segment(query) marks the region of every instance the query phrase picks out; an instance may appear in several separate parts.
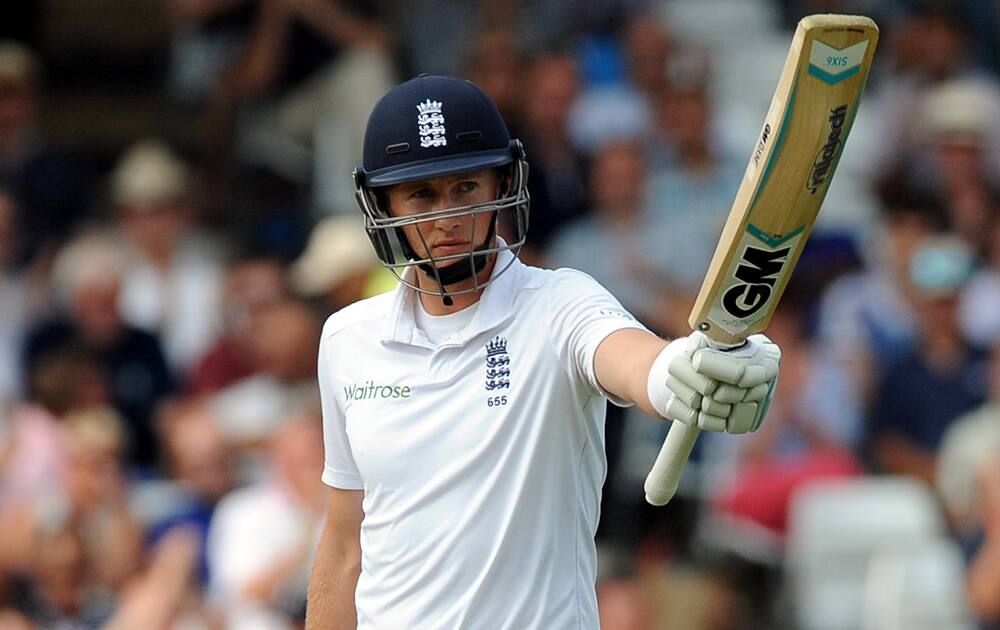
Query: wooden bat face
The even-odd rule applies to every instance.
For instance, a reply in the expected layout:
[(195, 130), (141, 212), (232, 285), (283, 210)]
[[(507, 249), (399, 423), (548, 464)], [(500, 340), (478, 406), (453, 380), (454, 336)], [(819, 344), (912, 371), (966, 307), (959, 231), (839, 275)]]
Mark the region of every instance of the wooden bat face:
[(798, 26), (763, 127), (689, 321), (691, 326), (723, 344), (733, 344), (766, 327), (807, 239), (827, 191), (855, 116), (878, 38), (878, 28), (868, 17), (817, 15), (804, 18)]

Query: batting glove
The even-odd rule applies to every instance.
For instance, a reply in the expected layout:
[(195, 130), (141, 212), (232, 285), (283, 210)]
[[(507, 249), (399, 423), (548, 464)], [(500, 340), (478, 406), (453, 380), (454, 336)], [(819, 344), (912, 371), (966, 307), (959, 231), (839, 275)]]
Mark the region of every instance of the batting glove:
[(736, 433), (752, 432), (758, 429), (765, 416), (776, 385), (781, 355), (779, 347), (763, 335), (753, 335), (741, 346), (727, 350), (715, 348), (704, 334), (696, 332), (688, 336), (674, 340), (663, 350), (651, 369), (647, 386), (650, 401), (660, 415), (709, 431)]

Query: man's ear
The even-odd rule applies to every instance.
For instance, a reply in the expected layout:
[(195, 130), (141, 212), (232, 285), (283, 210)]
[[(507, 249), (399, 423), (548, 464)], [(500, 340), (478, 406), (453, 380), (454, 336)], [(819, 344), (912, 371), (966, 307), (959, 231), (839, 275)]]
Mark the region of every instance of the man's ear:
[(377, 209), (386, 216), (391, 216), (388, 195), (385, 187), (381, 188), (377, 188), (372, 191), (376, 204)]
[(496, 170), (498, 181), (498, 198), (506, 197), (511, 195), (513, 183), (512, 180), (512, 165), (498, 167)]

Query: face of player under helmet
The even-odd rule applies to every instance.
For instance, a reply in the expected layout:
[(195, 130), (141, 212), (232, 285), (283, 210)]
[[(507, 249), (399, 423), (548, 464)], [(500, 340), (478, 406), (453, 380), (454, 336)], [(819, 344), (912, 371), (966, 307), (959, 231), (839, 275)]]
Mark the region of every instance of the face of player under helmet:
[[(491, 258), (504, 249), (516, 253), (524, 243), (528, 225), (529, 199), (527, 188), (528, 165), (520, 141), (512, 140), (497, 107), (482, 90), (468, 81), (447, 77), (423, 75), (394, 87), (377, 103), (369, 119), (364, 140), (363, 165), (354, 170), (356, 197), (364, 217), (365, 227), (380, 260), (406, 285), (424, 293), (443, 296), (477, 291), (489, 281), (476, 277)], [(379, 192), (386, 187), (407, 182), (421, 181), (494, 167), (501, 173), (498, 199), (486, 203), (440, 209), (412, 216), (394, 217), (386, 206), (385, 195)], [(471, 242), (468, 251), (437, 257), (431, 252), (419, 257), (404, 235), (403, 229), (452, 217), (471, 217), (473, 222), (488, 221), (491, 226), (484, 242)], [(437, 282), (439, 291), (419, 287), (414, 276), (405, 277), (403, 273), (409, 266), (417, 266)], [(496, 226), (501, 217), (511, 230), (511, 242), (502, 245), (496, 238)], [(458, 291), (447, 288), (470, 278), (474, 279), (472, 287)], [(494, 273), (496, 278), (508, 265)]]

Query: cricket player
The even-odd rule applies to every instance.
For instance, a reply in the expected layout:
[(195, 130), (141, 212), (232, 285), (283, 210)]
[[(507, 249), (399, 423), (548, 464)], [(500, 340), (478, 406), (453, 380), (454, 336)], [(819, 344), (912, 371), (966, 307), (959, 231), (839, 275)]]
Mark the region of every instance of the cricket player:
[[(313, 567), (306, 625), (307, 629), (598, 629), (595, 534), (606, 464), (604, 445), (605, 400), (714, 431), (747, 432), (760, 426), (776, 378), (781, 353), (761, 334), (734, 351), (715, 350), (700, 333), (668, 343), (647, 331), (607, 290), (581, 271), (531, 268), (515, 258), (528, 229), (527, 160), (491, 100), (473, 83), (449, 77), (421, 76), (393, 88), (374, 106), (364, 140), (363, 165), (355, 170), (356, 192), (367, 232), (381, 261), (400, 276), (401, 285), (393, 292), (355, 303), (330, 316), (321, 335), (318, 373), (322, 399), (326, 458), (322, 479), (330, 487), (328, 515)], [(730, 374), (725, 383), (711, 375)]]

